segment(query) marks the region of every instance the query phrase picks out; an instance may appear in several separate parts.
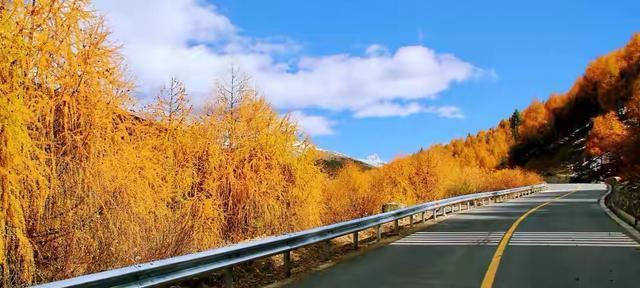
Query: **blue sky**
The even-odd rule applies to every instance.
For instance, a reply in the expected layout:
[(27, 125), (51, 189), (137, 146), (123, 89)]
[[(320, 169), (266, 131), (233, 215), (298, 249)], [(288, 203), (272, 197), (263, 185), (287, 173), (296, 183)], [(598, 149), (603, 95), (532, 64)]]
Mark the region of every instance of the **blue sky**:
[[(230, 60), (238, 63), (256, 79), (257, 85), (282, 113), (293, 112), (308, 128), (314, 142), (320, 147), (360, 157), (376, 153), (386, 160), (404, 154), (493, 126), (501, 119), (508, 117), (514, 108), (524, 108), (533, 98), (546, 99), (551, 92), (565, 92), (593, 58), (623, 46), (633, 33), (640, 30), (640, 1), (533, 1), (527, 4), (505, 1), (255, 1), (227, 0), (200, 2), (193, 0), (158, 1), (159, 11), (151, 11), (140, 1), (147, 15), (134, 14), (135, 6), (123, 1), (96, 1), (96, 7), (111, 19), (115, 40), (124, 44), (124, 54), (139, 82), (140, 95), (152, 94), (158, 83), (173, 75), (184, 78), (197, 103), (211, 86), (210, 71), (223, 71)], [(168, 49), (149, 51), (148, 47), (164, 47)], [(132, 26), (122, 26), (121, 22), (132, 22)]]

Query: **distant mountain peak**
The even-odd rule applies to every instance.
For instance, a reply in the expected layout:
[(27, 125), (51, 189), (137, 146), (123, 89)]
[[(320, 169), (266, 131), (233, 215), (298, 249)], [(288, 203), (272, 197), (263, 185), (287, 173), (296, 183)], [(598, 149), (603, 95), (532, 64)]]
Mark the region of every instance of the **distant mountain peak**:
[(374, 167), (379, 167), (385, 165), (387, 162), (382, 159), (377, 153), (375, 153), (368, 156), (364, 159), (357, 159), (368, 164)]

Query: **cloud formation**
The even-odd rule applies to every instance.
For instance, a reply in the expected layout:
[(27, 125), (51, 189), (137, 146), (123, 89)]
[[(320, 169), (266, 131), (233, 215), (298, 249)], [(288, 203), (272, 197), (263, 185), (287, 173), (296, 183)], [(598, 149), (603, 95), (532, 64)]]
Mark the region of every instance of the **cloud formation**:
[(447, 105), (443, 106), (426, 106), (413, 101), (406, 104), (401, 104), (390, 102), (383, 102), (369, 106), (354, 113), (354, 118), (380, 117), (399, 116), (406, 116), (418, 113), (430, 113), (442, 118), (455, 118), (460, 119), (464, 118), (464, 115), (459, 107)]
[[(134, 0), (96, 0), (95, 8), (104, 14), (113, 32), (112, 40), (123, 45), (122, 52), (127, 60), (128, 67), (135, 76), (141, 97), (154, 95), (173, 75), (184, 82), (195, 106), (202, 105), (210, 94), (215, 80), (225, 77), (232, 64), (239, 65), (242, 70), (251, 76), (257, 87), (268, 100), (278, 108), (288, 110), (316, 109), (351, 112), (356, 118), (402, 116), (418, 113), (434, 113), (442, 117), (461, 118), (462, 114), (459, 108), (450, 106), (437, 107), (424, 105), (419, 102), (434, 98), (455, 83), (467, 80), (483, 71), (451, 54), (442, 54), (423, 46), (405, 46), (392, 51), (380, 44), (372, 44), (360, 55), (342, 54), (318, 56), (306, 56), (302, 54), (303, 46), (285, 37), (256, 38), (247, 36), (214, 6), (195, 0), (156, 0), (151, 6), (148, 1)], [(331, 121), (323, 118), (325, 122), (299, 111), (301, 120), (307, 121), (302, 126), (325, 127), (316, 131), (324, 135), (331, 134)]]
[(310, 136), (315, 136), (330, 135), (334, 134), (333, 126), (337, 123), (322, 116), (315, 116), (307, 115), (301, 111), (294, 111), (290, 113), (291, 118), (297, 122), (300, 129), (306, 134)]

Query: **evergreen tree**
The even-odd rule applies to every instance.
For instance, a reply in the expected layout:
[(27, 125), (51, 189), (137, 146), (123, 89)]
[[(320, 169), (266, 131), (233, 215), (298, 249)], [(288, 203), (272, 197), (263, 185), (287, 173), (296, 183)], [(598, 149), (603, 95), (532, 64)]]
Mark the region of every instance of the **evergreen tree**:
[(512, 134), (514, 138), (515, 142), (516, 141), (518, 140), (518, 128), (522, 122), (522, 118), (521, 114), (518, 109), (516, 109), (510, 118), (510, 126), (512, 130)]

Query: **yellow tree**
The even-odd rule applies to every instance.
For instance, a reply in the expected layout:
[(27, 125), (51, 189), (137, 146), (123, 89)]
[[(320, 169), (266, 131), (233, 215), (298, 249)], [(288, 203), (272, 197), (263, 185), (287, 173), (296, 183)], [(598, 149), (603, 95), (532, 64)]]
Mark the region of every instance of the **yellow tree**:
[[(87, 1), (44, 1), (4, 1), (0, 7), (0, 46), (2, 50), (2, 104), (2, 116), (3, 152), (2, 200), (3, 229), (9, 233), (2, 236), (3, 253), (2, 262), (5, 283), (30, 283), (35, 278), (35, 266), (49, 265), (34, 258), (35, 249), (40, 252), (39, 257), (62, 265), (52, 269), (71, 270), (71, 248), (75, 241), (83, 237), (76, 234), (77, 228), (91, 223), (100, 207), (96, 200), (103, 196), (91, 193), (88, 167), (108, 144), (107, 134), (114, 129), (114, 111), (128, 99), (124, 92), (130, 87), (121, 76), (120, 59), (106, 42), (107, 33), (100, 18), (93, 15), (87, 6)], [(5, 165), (16, 165), (9, 169)]]
[(237, 68), (232, 68), (228, 81), (219, 85), (211, 105), (207, 109), (208, 122), (219, 124), (219, 144), (222, 148), (222, 159), (217, 169), (218, 192), (225, 218), (223, 233), (230, 242), (265, 234), (271, 234), (311, 227), (320, 223), (322, 197), (321, 192), (324, 177), (319, 168), (314, 165), (315, 151), (306, 139), (301, 140), (296, 123), (287, 117), (281, 117), (272, 108), (249, 84), (249, 79), (238, 72)]
[(324, 201), (327, 208), (323, 218), (325, 223), (330, 223), (352, 219), (376, 213), (379, 211), (383, 201), (380, 199), (382, 195), (377, 193), (372, 193), (371, 186), (371, 174), (361, 170), (361, 168), (352, 163), (347, 163), (339, 172), (334, 179), (330, 180), (325, 189), (324, 196)]
[(600, 156), (607, 152), (619, 152), (628, 138), (629, 137), (628, 132), (625, 126), (618, 118), (615, 112), (612, 111), (604, 115), (596, 117), (593, 122), (593, 126), (589, 134), (587, 141), (587, 152), (593, 156)]
[(553, 116), (546, 108), (544, 104), (538, 100), (534, 100), (522, 113), (522, 123), (519, 128), (519, 133), (523, 139), (528, 140), (538, 137), (547, 132), (550, 128), (549, 126)]

